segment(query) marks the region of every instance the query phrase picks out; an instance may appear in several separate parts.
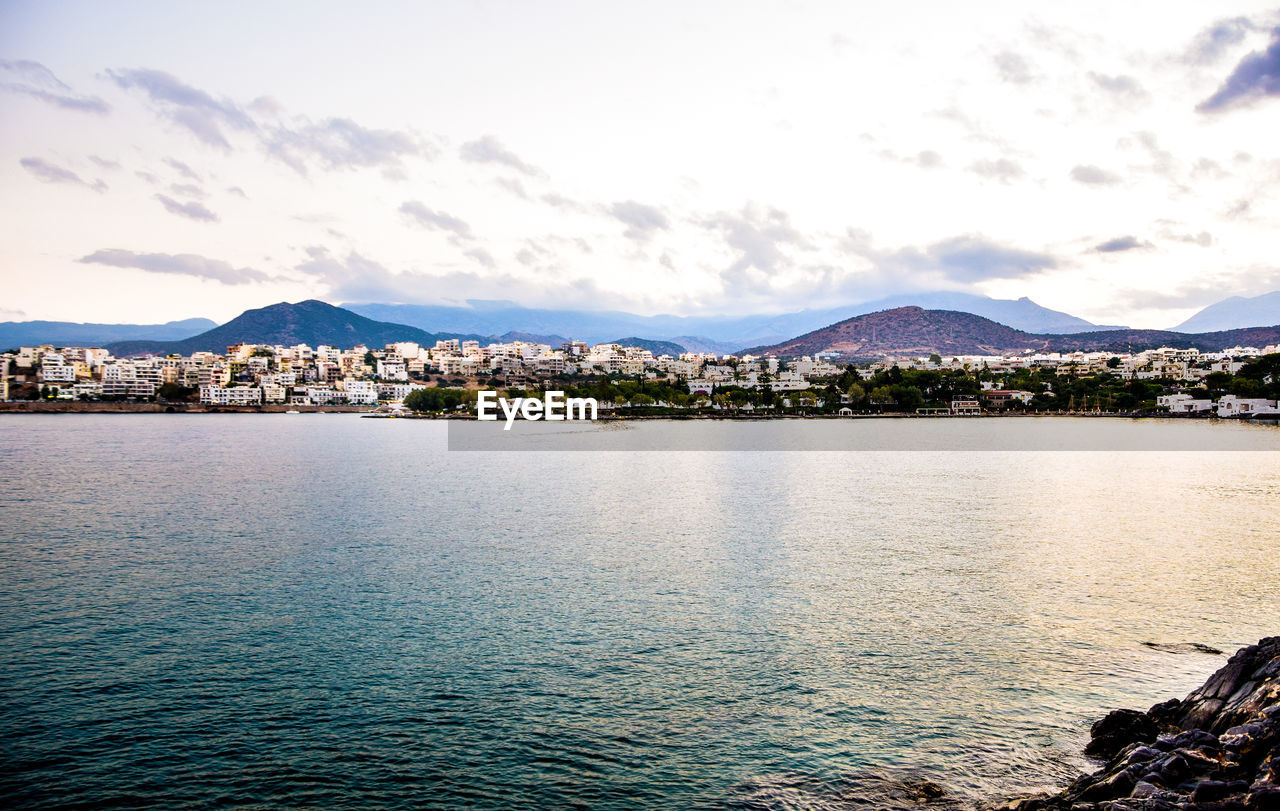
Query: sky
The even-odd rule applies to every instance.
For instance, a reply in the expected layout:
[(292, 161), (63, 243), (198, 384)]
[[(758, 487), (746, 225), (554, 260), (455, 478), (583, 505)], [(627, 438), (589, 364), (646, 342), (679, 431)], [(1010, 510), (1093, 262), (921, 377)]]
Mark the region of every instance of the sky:
[(1165, 329), (1221, 298), (1280, 290), (1275, 234), (1280, 223), (1280, 9), (1252, 2), (963, 3), (727, 2), (116, 3), (0, 0), (0, 319), (149, 323), (199, 316), (225, 322), (245, 309), (283, 301), (450, 303), (500, 299), (528, 306), (684, 314), (779, 312), (850, 304), (913, 291), (955, 290), (1003, 298), (1021, 297), (1101, 323)]

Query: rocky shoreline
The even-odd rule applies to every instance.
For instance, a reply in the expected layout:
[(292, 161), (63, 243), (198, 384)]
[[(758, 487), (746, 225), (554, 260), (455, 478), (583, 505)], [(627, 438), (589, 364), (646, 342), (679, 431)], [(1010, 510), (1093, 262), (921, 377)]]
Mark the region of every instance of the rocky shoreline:
[(1280, 811), (1280, 635), (1239, 650), (1199, 688), (1182, 700), (1174, 699), (1155, 705), (1145, 712), (1125, 709), (1113, 711), (1093, 725), (1086, 755), (1107, 761), (1102, 769), (1077, 779), (1060, 793), (1010, 802), (998, 808), (1008, 811)]

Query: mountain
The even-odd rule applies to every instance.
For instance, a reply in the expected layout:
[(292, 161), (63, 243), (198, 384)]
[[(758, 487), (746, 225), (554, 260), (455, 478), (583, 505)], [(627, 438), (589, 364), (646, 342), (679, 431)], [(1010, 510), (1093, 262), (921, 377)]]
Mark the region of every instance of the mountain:
[(995, 354), (1032, 348), (1047, 349), (1048, 342), (1042, 338), (970, 313), (941, 310), (927, 310), (913, 305), (853, 317), (778, 344), (746, 350), (751, 354), (773, 354), (781, 356), (812, 355), (818, 353), (836, 353), (848, 357), (869, 357), (887, 354), (926, 355), (936, 352), (944, 355)]
[(292, 345), (303, 343), (313, 346), (324, 344), (345, 349), (361, 344), (377, 349), (391, 342), (410, 341), (431, 346), (439, 339), (452, 338), (488, 340), (480, 335), (433, 334), (411, 326), (376, 321), (321, 301), (309, 300), (297, 303), (281, 303), (245, 312), (231, 321), (195, 336), (178, 341), (124, 341), (110, 344), (106, 347), (118, 356), (142, 354), (189, 354), (199, 351), (225, 352), (228, 346), (240, 343)]
[(1106, 330), (1069, 334), (1037, 334), (1015, 329), (971, 313), (902, 307), (851, 318), (777, 344), (749, 349), (749, 354), (774, 354), (785, 357), (831, 352), (849, 358), (878, 358), (888, 355), (928, 355), (1002, 354), (1029, 351), (1135, 351), (1166, 346), (1216, 351), (1236, 345), (1261, 346), (1280, 343), (1280, 326), (1192, 334), (1155, 330)]
[(846, 317), (909, 306), (915, 306), (930, 310), (947, 310), (971, 313), (1013, 328), (1031, 333), (1073, 334), (1074, 333), (1126, 329), (1120, 326), (1097, 325), (1072, 315), (1044, 307), (1025, 297), (1014, 300), (996, 299), (954, 291), (938, 291), (894, 296), (857, 305)]
[(193, 318), (154, 325), (84, 323), (50, 321), (0, 322), (0, 349), (48, 344), (56, 346), (103, 346), (107, 343), (130, 340), (153, 340), (157, 341), (180, 340), (198, 334), (216, 326), (216, 322), (203, 318)]
[(777, 314), (751, 314), (743, 316), (646, 316), (620, 311), (589, 311), (525, 308), (508, 301), (469, 300), (465, 306), (376, 304), (348, 304), (346, 308), (371, 318), (410, 325), (429, 330), (495, 334), (511, 331), (565, 335), (592, 343), (605, 342), (622, 332), (652, 340), (674, 341), (694, 351), (733, 352), (752, 345), (769, 344), (858, 315), (907, 305), (974, 313), (1025, 331), (1063, 333), (1113, 329), (1042, 307), (1029, 299), (1001, 300), (969, 294), (947, 291), (902, 295), (861, 304)]
[(550, 345), (554, 350), (570, 340), (560, 335), (550, 334), (537, 334), (518, 331), (509, 331), (490, 340), (494, 342), (507, 343), (518, 341), (529, 343)]
[(1173, 329), (1180, 332), (1225, 330), (1268, 325), (1280, 323), (1280, 290), (1249, 298), (1233, 296), (1206, 307)]
[(683, 346), (674, 342), (650, 340), (636, 337), (627, 337), (605, 342), (618, 344), (625, 347), (637, 347), (648, 350), (656, 357), (666, 355), (677, 357), (688, 350)]

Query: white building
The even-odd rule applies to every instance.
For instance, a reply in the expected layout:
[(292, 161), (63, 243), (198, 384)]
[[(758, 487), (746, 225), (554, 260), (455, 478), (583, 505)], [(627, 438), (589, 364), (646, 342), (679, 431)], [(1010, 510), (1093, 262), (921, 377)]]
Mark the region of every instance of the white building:
[(1181, 414), (1207, 412), (1212, 410), (1214, 405), (1210, 399), (1197, 399), (1188, 394), (1181, 393), (1166, 395), (1161, 395), (1156, 398), (1157, 407), (1167, 408), (1170, 413)]
[(343, 389), (346, 393), (347, 403), (361, 405), (376, 405), (378, 400), (377, 385), (371, 381), (348, 379), (343, 381)]
[(1217, 416), (1224, 418), (1249, 416), (1258, 413), (1268, 413), (1277, 411), (1277, 401), (1255, 398), (1239, 398), (1234, 395), (1225, 395), (1217, 402)]
[(240, 387), (202, 386), (200, 390), (200, 402), (203, 404), (225, 406), (243, 406), (260, 405), (262, 401), (262, 390), (255, 387)]

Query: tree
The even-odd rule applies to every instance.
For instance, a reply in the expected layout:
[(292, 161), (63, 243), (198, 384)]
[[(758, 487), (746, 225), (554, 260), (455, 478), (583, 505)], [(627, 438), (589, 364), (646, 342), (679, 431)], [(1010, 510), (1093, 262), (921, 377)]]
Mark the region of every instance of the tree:
[(924, 405), (925, 399), (923, 392), (917, 387), (901, 384), (891, 386), (891, 393), (898, 406), (899, 410), (913, 412)]
[(845, 392), (850, 406), (857, 406), (862, 404), (866, 398), (866, 392), (862, 385), (857, 382), (852, 382), (846, 387)]
[(166, 382), (161, 385), (156, 393), (159, 398), (168, 401), (184, 400), (189, 398), (193, 391), (176, 383)]
[(426, 388), (412, 390), (404, 400), (404, 406), (418, 413), (449, 411), (453, 410), (464, 401), (465, 393), (457, 389), (441, 388)]
[(942, 359), (940, 355), (936, 353), (932, 353), (929, 357), (929, 364), (936, 366), (942, 364)]
[(1118, 356), (1113, 356), (1107, 360), (1106, 364), (1107, 368), (1111, 369), (1115, 369), (1119, 367), (1121, 362)]

